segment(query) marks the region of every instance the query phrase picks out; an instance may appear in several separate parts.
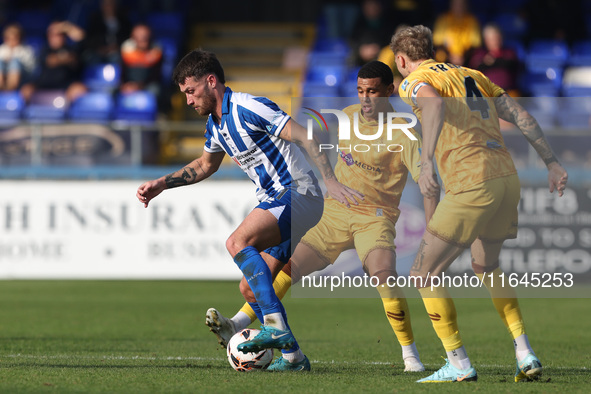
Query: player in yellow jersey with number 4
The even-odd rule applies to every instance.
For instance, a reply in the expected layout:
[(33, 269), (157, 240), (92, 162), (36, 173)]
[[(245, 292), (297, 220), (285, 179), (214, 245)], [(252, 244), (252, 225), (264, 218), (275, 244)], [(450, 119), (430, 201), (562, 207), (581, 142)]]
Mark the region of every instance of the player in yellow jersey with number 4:
[[(517, 208), (520, 198), (520, 183), (511, 157), (504, 145), (499, 126), (499, 118), (515, 124), (534, 148), (547, 166), (550, 193), (556, 189), (561, 197), (567, 182), (567, 173), (557, 160), (535, 119), (499, 87), (478, 71), (432, 60), (432, 32), (425, 26), (415, 26), (402, 29), (392, 37), (391, 46), (398, 69), (405, 78), (399, 88), (400, 96), (411, 105), (422, 122), (423, 146), (421, 157), (421, 172), (418, 183), (423, 195), (428, 197), (440, 192), (437, 180), (433, 175), (435, 158), (444, 185), (446, 194), (436, 209), (421, 242), (411, 273), (425, 278), (443, 273), (465, 248), (471, 247), (473, 271), (483, 280), (489, 291), (494, 305), (513, 338), (517, 362), (515, 381), (536, 379), (542, 374), (542, 365), (530, 346), (514, 289), (500, 286), (499, 254), (504, 240), (517, 237)], [(417, 382), (439, 382), (472, 381), (477, 380), (477, 374), (468, 357), (460, 336), (454, 303), (445, 287), (435, 287), (432, 292), (429, 283), (423, 283), (423, 288), (419, 289), (427, 311), (448, 355), (448, 361), (440, 370)], [(492, 272), (497, 280), (491, 287), (489, 274), (483, 278), (483, 274)]]

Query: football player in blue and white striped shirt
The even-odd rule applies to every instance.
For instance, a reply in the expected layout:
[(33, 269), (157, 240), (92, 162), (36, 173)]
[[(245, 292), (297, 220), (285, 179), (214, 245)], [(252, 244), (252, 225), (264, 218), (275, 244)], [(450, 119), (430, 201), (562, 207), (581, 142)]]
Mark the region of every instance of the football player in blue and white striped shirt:
[(321, 173), (328, 193), (346, 206), (357, 203), (357, 199), (364, 199), (362, 194), (338, 182), (327, 157), (319, 148), (317, 139), (307, 139), (307, 131), (294, 121), (273, 102), (265, 98), (234, 92), (226, 86), (223, 68), (214, 54), (200, 50), (194, 50), (185, 56), (174, 69), (173, 80), (186, 95), (187, 103), (201, 115), (209, 115), (205, 135), (207, 139), (203, 155), (176, 172), (141, 185), (137, 192), (138, 199), (147, 207), (150, 200), (166, 189), (197, 183), (215, 173), (227, 153), (255, 184), (259, 204), (227, 239), (226, 246), (244, 276), (243, 280), (252, 288), (257, 302), (250, 304), (264, 325), (259, 335), (237, 347), (244, 352), (256, 352), (264, 348), (280, 348), (286, 350), (283, 356), (290, 364), (288, 370), (310, 370), (310, 363), (301, 351), (287, 323), (285, 311), (273, 288), (273, 280), (283, 265), (267, 265), (259, 253), (264, 250), (273, 255), (274, 251), (287, 243), (295, 246), (306, 231), (317, 223), (323, 212), (323, 197), (316, 178), (298, 145), (304, 148)]

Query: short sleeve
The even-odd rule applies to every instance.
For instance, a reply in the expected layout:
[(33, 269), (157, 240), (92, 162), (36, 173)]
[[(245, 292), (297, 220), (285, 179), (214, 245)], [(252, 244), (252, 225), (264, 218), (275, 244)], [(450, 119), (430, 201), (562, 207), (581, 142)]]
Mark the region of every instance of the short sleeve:
[(222, 152), (224, 151), (223, 147), (216, 141), (213, 135), (213, 133), (211, 129), (210, 121), (208, 121), (206, 128), (205, 136), (206, 140), (204, 147), (204, 150), (209, 153), (213, 153)]
[(403, 100), (406, 103), (412, 106), (416, 106), (417, 104), (416, 99), (419, 91), (421, 87), (429, 85), (428, 83), (419, 79), (414, 79), (410, 80), (406, 79), (400, 84), (399, 91), (399, 95)]
[(259, 130), (275, 136), (278, 136), (291, 117), (277, 106), (278, 105), (267, 98), (263, 97), (254, 97), (246, 103), (240, 109), (241, 120), (245, 122), (249, 129)]

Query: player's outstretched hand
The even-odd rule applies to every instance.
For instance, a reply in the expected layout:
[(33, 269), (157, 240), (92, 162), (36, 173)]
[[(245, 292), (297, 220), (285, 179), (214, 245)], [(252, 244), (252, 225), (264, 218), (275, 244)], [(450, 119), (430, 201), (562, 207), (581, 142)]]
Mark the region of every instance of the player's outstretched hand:
[(559, 197), (563, 195), (568, 179), (568, 175), (566, 170), (558, 163), (554, 162), (548, 166), (548, 176), (549, 188), (550, 194), (557, 190)]
[(356, 190), (348, 187), (342, 184), (335, 179), (330, 180), (325, 182), (327, 189), (328, 194), (333, 198), (343, 204), (348, 208), (350, 208), (350, 203), (354, 203), (352, 204), (357, 205), (360, 203), (358, 201), (364, 200), (364, 195)]
[(136, 195), (139, 201), (147, 208), (150, 201), (162, 192), (166, 188), (163, 180), (157, 179), (159, 180), (148, 181), (141, 185), (138, 189)]
[(418, 184), (421, 192), (423, 196), (429, 198), (433, 198), (439, 196), (440, 192), (440, 187), (437, 181), (436, 175), (434, 171), (432, 162), (421, 162), (421, 170), (420, 175), (418, 180)]

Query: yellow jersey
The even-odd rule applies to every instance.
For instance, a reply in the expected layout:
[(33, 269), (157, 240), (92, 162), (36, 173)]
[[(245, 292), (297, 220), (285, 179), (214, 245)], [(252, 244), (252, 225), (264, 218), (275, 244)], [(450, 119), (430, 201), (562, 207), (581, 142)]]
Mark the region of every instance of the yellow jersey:
[(481, 46), (481, 32), (480, 25), (477, 18), (469, 14), (459, 17), (453, 15), (451, 12), (442, 15), (436, 19), (433, 30), (433, 46), (443, 46), (448, 50), (450, 54), (458, 56), (463, 56), (465, 52), (472, 48), (477, 48)]
[[(352, 130), (350, 140), (342, 140), (338, 141), (339, 151), (339, 156), (335, 169), (335, 174), (340, 182), (364, 194), (364, 200), (359, 202), (359, 206), (352, 205), (351, 209), (371, 215), (382, 215), (396, 222), (400, 212), (398, 208), (409, 171), (414, 181), (418, 179), (420, 172), (420, 156), (421, 138), (413, 129), (409, 129), (418, 140), (412, 140), (401, 131), (393, 131), (391, 140), (387, 140), (386, 125), (387, 114), (384, 114), (383, 134), (378, 139), (370, 141), (359, 139)], [(358, 125), (359, 132), (364, 135), (375, 135), (378, 127), (378, 121), (367, 121), (362, 114), (360, 104), (348, 106), (343, 110), (348, 116), (353, 128), (354, 114), (357, 113)], [(408, 123), (401, 118), (394, 118), (391, 123), (402, 124)]]
[(498, 115), (493, 100), (504, 93), (504, 90), (493, 83), (479, 71), (446, 63), (439, 63), (432, 59), (422, 62), (417, 69), (408, 75), (399, 87), (400, 96), (412, 107), (417, 117), (421, 119), (421, 111), (416, 102), (417, 93), (421, 87), (427, 84), (434, 88), (445, 101), (445, 120), (435, 150), (435, 157), (439, 171), (447, 192), (456, 193), (467, 190), (474, 185), (490, 179), (515, 174), (516, 170), (510, 154), (506, 148), (500, 131)]

